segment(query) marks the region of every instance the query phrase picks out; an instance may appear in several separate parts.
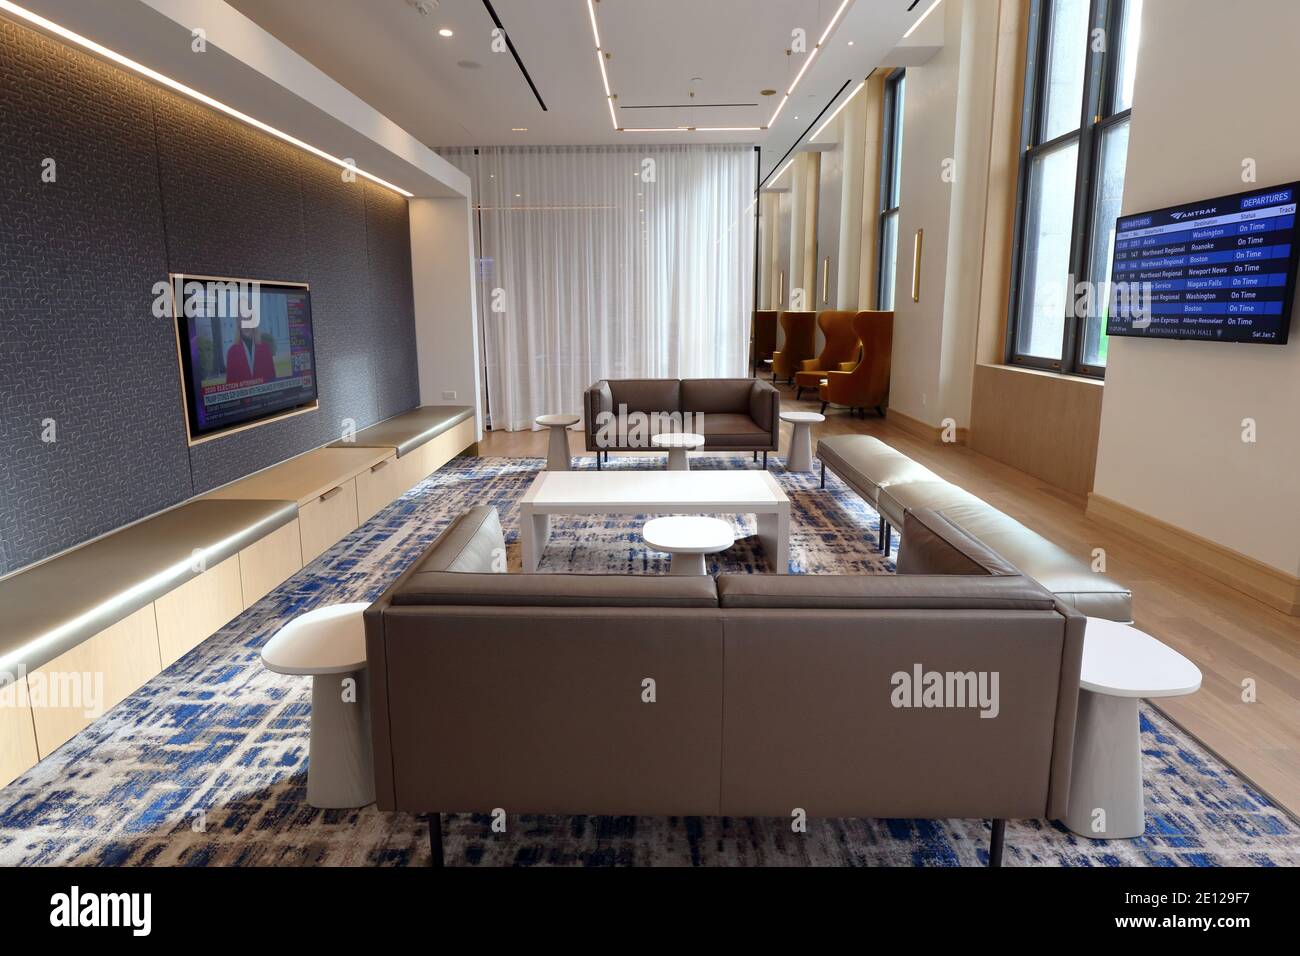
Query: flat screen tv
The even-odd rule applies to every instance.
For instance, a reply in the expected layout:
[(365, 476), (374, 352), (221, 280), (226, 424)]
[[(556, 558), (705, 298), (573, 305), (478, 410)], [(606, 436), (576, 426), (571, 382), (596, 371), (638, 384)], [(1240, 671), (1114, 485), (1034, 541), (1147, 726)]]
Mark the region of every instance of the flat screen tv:
[(173, 310), (177, 328), (183, 392), (190, 443), (195, 443), (255, 424), (317, 408), (317, 382), (310, 291), (306, 284), (174, 275), (170, 278)]
[(1285, 344), (1288, 338), (1297, 267), (1296, 206), (1297, 182), (1121, 217), (1117, 220), (1107, 330), (1108, 335), (1250, 343)]

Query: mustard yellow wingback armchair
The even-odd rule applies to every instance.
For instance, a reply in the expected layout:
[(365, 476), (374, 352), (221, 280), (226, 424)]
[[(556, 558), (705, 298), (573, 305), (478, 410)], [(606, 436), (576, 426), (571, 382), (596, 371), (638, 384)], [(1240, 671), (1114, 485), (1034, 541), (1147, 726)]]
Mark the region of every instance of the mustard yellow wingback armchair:
[(858, 313), (854, 310), (824, 310), (818, 316), (818, 324), (822, 330), (824, 338), (823, 348), (819, 356), (804, 361), (795, 375), (796, 399), (801, 398), (803, 389), (817, 389), (829, 371), (840, 369), (843, 364), (856, 362), (860, 346), (852, 325), (854, 318)]
[(784, 336), (781, 349), (773, 353), (773, 383), (780, 377), (792, 383), (796, 373), (801, 369), (803, 363), (814, 355), (817, 312), (810, 311), (781, 311), (779, 318), (779, 323)]
[(894, 313), (890, 311), (862, 311), (853, 316), (852, 326), (862, 349), (861, 359), (851, 371), (829, 371), (823, 376), (827, 384), (819, 386), (823, 414), (829, 405), (845, 406), (852, 410), (861, 409), (864, 417), (866, 408), (873, 408), (882, 416), (888, 400), (892, 349), (892, 330)]

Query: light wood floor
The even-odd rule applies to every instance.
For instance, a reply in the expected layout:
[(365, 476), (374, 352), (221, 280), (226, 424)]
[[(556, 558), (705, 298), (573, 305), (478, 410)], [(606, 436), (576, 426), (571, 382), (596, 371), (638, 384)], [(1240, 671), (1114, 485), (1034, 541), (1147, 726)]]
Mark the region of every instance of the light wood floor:
[[(861, 420), (830, 408), (826, 423), (814, 427), (814, 436), (849, 433), (872, 434), (1089, 562), (1094, 548), (1106, 549), (1108, 575), (1132, 588), (1136, 625), (1191, 658), (1203, 672), (1203, 684), (1198, 694), (1156, 702), (1158, 707), (1295, 815), (1300, 815), (1300, 619), (1281, 613), (1205, 575), (1154, 552), (1123, 533), (1102, 528), (1084, 517), (1085, 500), (961, 446), (925, 442), (876, 417)], [(480, 446), (480, 454), (493, 457), (546, 456), (547, 432), (488, 432)], [(817, 410), (818, 402), (794, 402), (792, 389), (783, 393), (783, 407)], [(1243, 702), (1243, 680), (1255, 680), (1256, 702)], [(579, 433), (569, 433), (574, 455), (585, 454)], [(783, 426), (782, 451), (788, 448), (789, 426)]]

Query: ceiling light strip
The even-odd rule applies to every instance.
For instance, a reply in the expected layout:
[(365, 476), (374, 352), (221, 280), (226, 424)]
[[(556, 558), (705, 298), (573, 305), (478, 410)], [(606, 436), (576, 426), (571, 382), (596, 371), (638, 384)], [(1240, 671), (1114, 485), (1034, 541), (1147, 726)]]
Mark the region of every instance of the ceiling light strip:
[[(614, 97), (610, 84), (606, 64), (606, 52), (602, 47), (595, 10), (594, 0), (586, 0), (596, 49), (597, 57), (612, 125), (616, 132), (648, 133), (663, 132), (747, 132), (760, 131), (766, 127), (747, 126), (727, 127), (696, 127), (684, 126), (657, 128), (625, 128), (619, 126), (614, 104)], [(846, 5), (850, 0), (844, 0)]]
[(920, 26), (933, 11), (938, 7), (942, 0), (935, 0), (903, 35), (903, 39), (909, 38)]
[(810, 139), (815, 140), (835, 119), (838, 115), (853, 99), (863, 88), (867, 82), (865, 78), (854, 90), (849, 97), (845, 98), (826, 121), (815, 131)]
[(0, 0), (0, 10), (30, 23), (49, 33), (71, 42), (171, 89), (308, 152), (342, 168), (356, 173), (407, 198), (412, 198), (414, 194), (331, 154), (217, 100), (77, 33), (7, 0)]
[(782, 100), (778, 105), (767, 125), (769, 128), (773, 126), (793, 92), (840, 20), (852, 0), (842, 0), (817, 43), (809, 53)]

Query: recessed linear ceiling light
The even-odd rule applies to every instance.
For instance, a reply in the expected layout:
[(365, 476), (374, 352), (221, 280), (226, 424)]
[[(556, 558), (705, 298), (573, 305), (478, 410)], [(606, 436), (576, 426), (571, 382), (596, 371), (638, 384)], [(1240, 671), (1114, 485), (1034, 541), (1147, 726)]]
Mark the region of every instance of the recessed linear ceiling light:
[(903, 35), (903, 40), (911, 36), (942, 1), (943, 0), (935, 0)]
[[(676, 132), (689, 131), (712, 132), (736, 132), (759, 131), (767, 127), (695, 127), (685, 126), (658, 128), (625, 128), (619, 126), (614, 104), (615, 95), (611, 89), (606, 64), (609, 55), (602, 45), (595, 9), (595, 0), (586, 0), (607, 104), (613, 129), (617, 132)], [(844, 0), (846, 5), (850, 0)]]
[(815, 131), (810, 139), (815, 140), (835, 119), (838, 115), (861, 90), (865, 86), (866, 80), (864, 79), (854, 90), (849, 97), (845, 98), (825, 122)]
[(340, 167), (358, 174), (407, 198), (412, 198), (414, 194), (325, 151), (263, 122), (144, 65), (7, 0), (0, 0), (0, 10), (26, 21), (49, 33), (76, 44), (94, 53), (251, 126), (263, 131)]
[(446, 28), (443, 28), (438, 31), (439, 35), (445, 38), (449, 38), (454, 36), (454, 32), (450, 29)]
[(777, 119), (786, 103), (805, 73), (811, 65), (816, 56), (840, 19), (851, 0), (842, 0), (842, 2), (830, 20), (814, 48), (808, 53), (802, 66), (767, 124), (768, 128), (774, 126)]
[(528, 131), (528, 128), (511, 128), (511, 131), (516, 132), (524, 132)]

